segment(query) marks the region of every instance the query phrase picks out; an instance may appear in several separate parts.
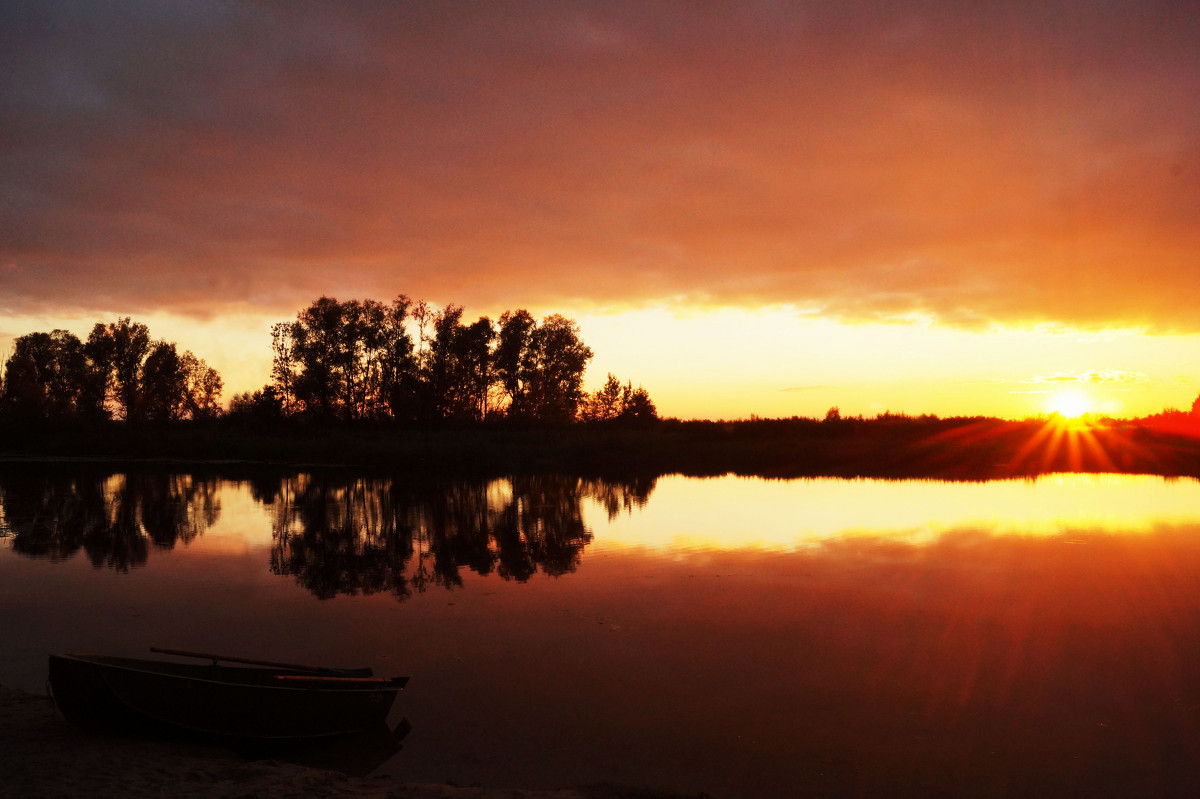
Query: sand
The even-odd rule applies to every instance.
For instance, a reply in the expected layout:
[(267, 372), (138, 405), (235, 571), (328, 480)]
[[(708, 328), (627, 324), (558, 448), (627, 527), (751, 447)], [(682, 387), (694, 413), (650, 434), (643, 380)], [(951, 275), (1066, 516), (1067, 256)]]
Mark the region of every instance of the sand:
[(345, 774), (273, 760), (247, 760), (227, 750), (190, 743), (168, 742), (99, 734), (77, 728), (62, 719), (50, 699), (0, 686), (0, 797), (176, 797), (180, 799), (290, 799), (294, 797), (319, 797), (365, 799), (606, 799), (666, 797), (659, 793), (609, 786), (549, 791), (520, 790), (429, 784), (405, 784), (386, 777), (352, 777)]

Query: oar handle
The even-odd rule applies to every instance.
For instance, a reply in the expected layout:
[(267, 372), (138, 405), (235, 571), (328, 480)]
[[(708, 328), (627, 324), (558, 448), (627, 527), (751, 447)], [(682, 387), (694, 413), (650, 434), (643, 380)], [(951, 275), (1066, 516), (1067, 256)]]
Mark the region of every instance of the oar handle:
[(150, 651), (155, 653), (183, 657), (188, 657), (212, 660), (214, 664), (221, 662), (235, 663), (318, 673), (344, 674), (358, 676), (370, 676), (370, 669), (342, 669), (292, 664), (236, 657), (163, 648), (151, 647)]

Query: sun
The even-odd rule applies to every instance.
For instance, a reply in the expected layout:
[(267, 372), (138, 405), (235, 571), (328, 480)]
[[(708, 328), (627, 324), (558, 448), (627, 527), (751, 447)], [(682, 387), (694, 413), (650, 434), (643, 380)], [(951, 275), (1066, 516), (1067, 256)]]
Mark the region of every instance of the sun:
[(1065, 390), (1054, 393), (1050, 399), (1048, 406), (1049, 411), (1068, 419), (1074, 419), (1089, 413), (1092, 409), (1091, 399), (1081, 391)]

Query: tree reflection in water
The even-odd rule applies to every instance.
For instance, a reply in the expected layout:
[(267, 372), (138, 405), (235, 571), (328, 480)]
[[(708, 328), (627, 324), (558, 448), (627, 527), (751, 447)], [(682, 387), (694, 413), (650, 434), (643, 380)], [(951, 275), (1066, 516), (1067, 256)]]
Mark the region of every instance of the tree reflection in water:
[(123, 572), (147, 562), (151, 546), (169, 550), (181, 541), (186, 545), (215, 523), (220, 514), (217, 479), (162, 472), (115, 474), (99, 472), (92, 474), (33, 473), (7, 474), (0, 484), (0, 503), (3, 507), (6, 532), (12, 537), (12, 549), (19, 554), (56, 560), (68, 559), (81, 549), (95, 567), (107, 566)]
[[(456, 587), (463, 583), (464, 570), (524, 582), (536, 574), (560, 575), (573, 572), (594, 535), (584, 522), (583, 500), (594, 499), (611, 517), (644, 505), (655, 485), (654, 478), (619, 482), (553, 475), (527, 475), (497, 481), (413, 486), (392, 479), (303, 474), (291, 476), (256, 474), (245, 482), (255, 500), (270, 509), (272, 533), (270, 568), (274, 574), (289, 575), (318, 597), (389, 592), (401, 599), (432, 586)], [(63, 560), (82, 550), (92, 564), (124, 571), (146, 563), (151, 548), (166, 549), (191, 542), (219, 519), (222, 479), (167, 472), (97, 473), (6, 473), (0, 481), (0, 534), (12, 537), (12, 550), (25, 556)]]
[(387, 481), (364, 479), (338, 480), (302, 475), (280, 479), (269, 489), (261, 479), (255, 483), (255, 495), (274, 507), (270, 564), (272, 573), (295, 576), (298, 582), (320, 598), (328, 598), (340, 593), (374, 593), (388, 591), (402, 597), (409, 593), (404, 568), (412, 552), (412, 536), (407, 532), (408, 512)]
[(277, 485), (254, 484), (255, 494), (275, 507), (271, 567), (274, 573), (291, 576), (321, 599), (346, 594), (389, 592), (401, 599), (434, 585), (449, 587), (462, 585), (464, 568), (482, 575), (494, 573), (507, 580), (526, 581), (539, 571), (554, 576), (574, 571), (592, 534), (583, 521), (582, 500), (591, 497), (600, 502), (610, 516), (644, 504), (654, 486), (653, 479), (623, 483), (550, 475), (521, 476), (494, 482), (459, 483), (449, 486), (408, 487), (386, 478), (345, 478), (302, 475), (281, 479)]

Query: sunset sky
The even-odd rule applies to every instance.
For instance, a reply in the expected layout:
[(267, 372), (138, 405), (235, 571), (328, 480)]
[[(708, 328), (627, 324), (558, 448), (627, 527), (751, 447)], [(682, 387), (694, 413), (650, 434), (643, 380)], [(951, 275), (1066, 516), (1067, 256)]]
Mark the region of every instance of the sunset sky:
[(466, 320), (518, 308), (573, 317), (594, 352), (589, 389), (609, 372), (647, 388), (664, 416), (716, 418), (897, 412), (1023, 417), (1065, 407), (1123, 416), (1189, 406), (1200, 392), (1200, 5), (1194, 2), (649, 2), (25, 2), (0, 0), (0, 355), (23, 333), (62, 327), (85, 334), (94, 322), (130, 315), (216, 366), (231, 393), (262, 387), (269, 369), (269, 327), (321, 296), (388, 300), (397, 294), (464, 306)]

